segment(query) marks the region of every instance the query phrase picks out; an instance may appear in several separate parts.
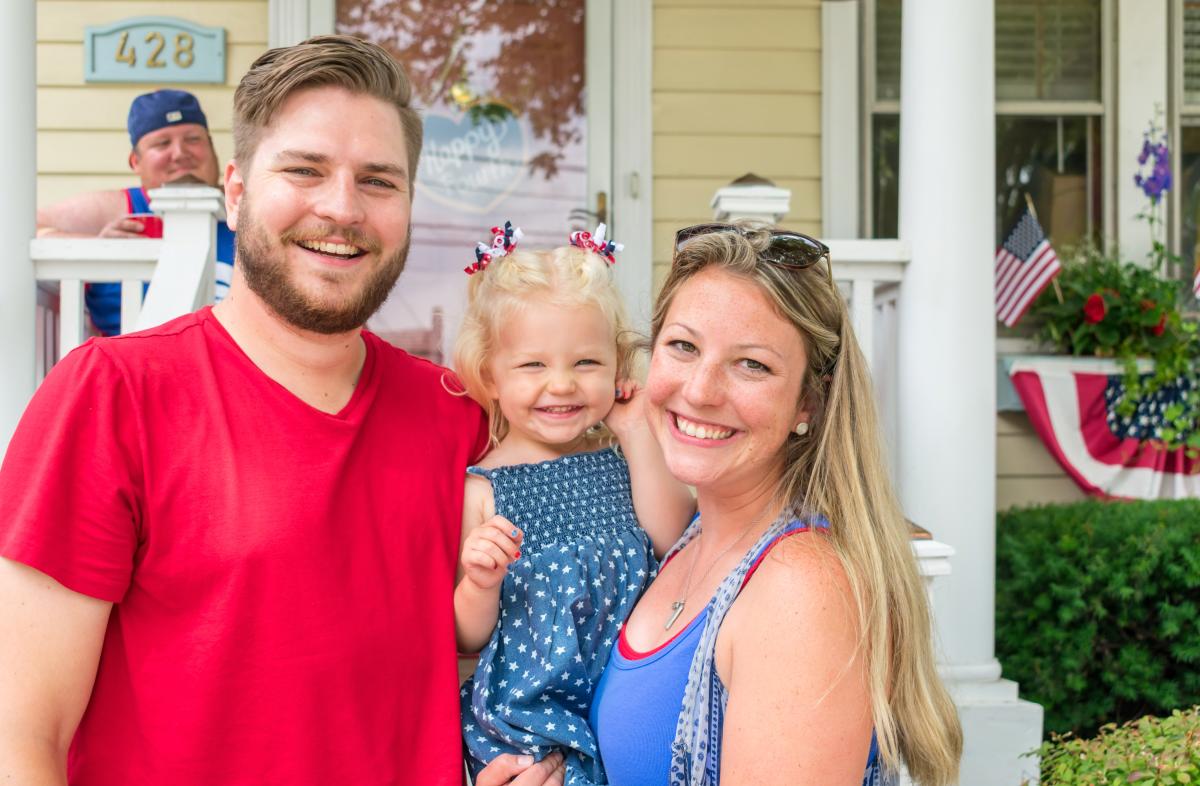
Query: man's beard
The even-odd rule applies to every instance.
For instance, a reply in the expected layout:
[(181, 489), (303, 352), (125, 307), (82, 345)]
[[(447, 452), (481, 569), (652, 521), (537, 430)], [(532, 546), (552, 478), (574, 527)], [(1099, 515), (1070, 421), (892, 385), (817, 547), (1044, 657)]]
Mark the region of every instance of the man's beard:
[(407, 235), (404, 244), (352, 291), (347, 291), (347, 284), (338, 276), (323, 277), (328, 283), (322, 297), (312, 297), (297, 286), (284, 256), (288, 247), (298, 239), (317, 239), (324, 235), (339, 234), (346, 240), (378, 254), (378, 245), (354, 231), (329, 225), (328, 231), (296, 233), (286, 231), (280, 239), (280, 249), (272, 250), (262, 226), (254, 219), (247, 196), (243, 194), (236, 236), (236, 263), (251, 290), (283, 320), (300, 329), (328, 335), (348, 332), (360, 328), (384, 303), (405, 265), (409, 249), (409, 239)]

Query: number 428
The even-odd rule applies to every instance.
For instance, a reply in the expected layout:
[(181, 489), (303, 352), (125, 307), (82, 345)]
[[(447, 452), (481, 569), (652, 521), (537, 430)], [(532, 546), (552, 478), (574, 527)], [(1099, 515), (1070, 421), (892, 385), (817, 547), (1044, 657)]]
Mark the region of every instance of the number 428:
[[(180, 32), (175, 36), (172, 60), (180, 68), (189, 68), (194, 63), (194, 38), (186, 32)], [(149, 31), (143, 41), (153, 47), (145, 66), (149, 68), (163, 68), (168, 64), (159, 58), (166, 44), (163, 34), (157, 31)], [(131, 67), (135, 66), (137, 61), (136, 49), (128, 45), (128, 31), (121, 33), (115, 57), (116, 62), (126, 63)]]

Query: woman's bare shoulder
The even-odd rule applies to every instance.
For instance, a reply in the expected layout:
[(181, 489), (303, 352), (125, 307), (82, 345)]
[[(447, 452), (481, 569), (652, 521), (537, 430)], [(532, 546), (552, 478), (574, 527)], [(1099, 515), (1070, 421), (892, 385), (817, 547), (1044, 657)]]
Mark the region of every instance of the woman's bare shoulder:
[(814, 530), (794, 534), (783, 539), (764, 557), (742, 591), (730, 614), (737, 613), (736, 624), (747, 632), (768, 635), (773, 631), (778, 635), (781, 621), (790, 629), (777, 640), (809, 637), (815, 635), (849, 642), (857, 640), (857, 622), (851, 585), (844, 566), (833, 545), (824, 533)]

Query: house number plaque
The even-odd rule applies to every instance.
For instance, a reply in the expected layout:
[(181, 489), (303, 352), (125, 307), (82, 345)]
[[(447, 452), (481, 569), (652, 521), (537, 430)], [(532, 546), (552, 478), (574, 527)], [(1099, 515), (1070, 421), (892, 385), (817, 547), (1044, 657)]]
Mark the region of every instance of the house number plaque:
[(102, 26), (88, 26), (85, 31), (84, 82), (196, 83), (225, 83), (225, 29), (197, 25), (178, 18), (164, 17), (137, 17)]

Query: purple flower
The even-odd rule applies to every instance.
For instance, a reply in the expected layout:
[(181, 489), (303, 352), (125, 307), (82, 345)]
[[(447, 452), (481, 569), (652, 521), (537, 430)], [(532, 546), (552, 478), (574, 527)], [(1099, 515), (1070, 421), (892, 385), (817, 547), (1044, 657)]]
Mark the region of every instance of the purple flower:
[(1170, 190), (1172, 183), (1169, 148), (1166, 132), (1158, 128), (1157, 123), (1152, 123), (1144, 137), (1143, 144), (1138, 157), (1139, 170), (1147, 164), (1151, 162), (1151, 170), (1147, 175), (1140, 171), (1134, 175), (1134, 182), (1152, 202), (1156, 203), (1164, 193)]

